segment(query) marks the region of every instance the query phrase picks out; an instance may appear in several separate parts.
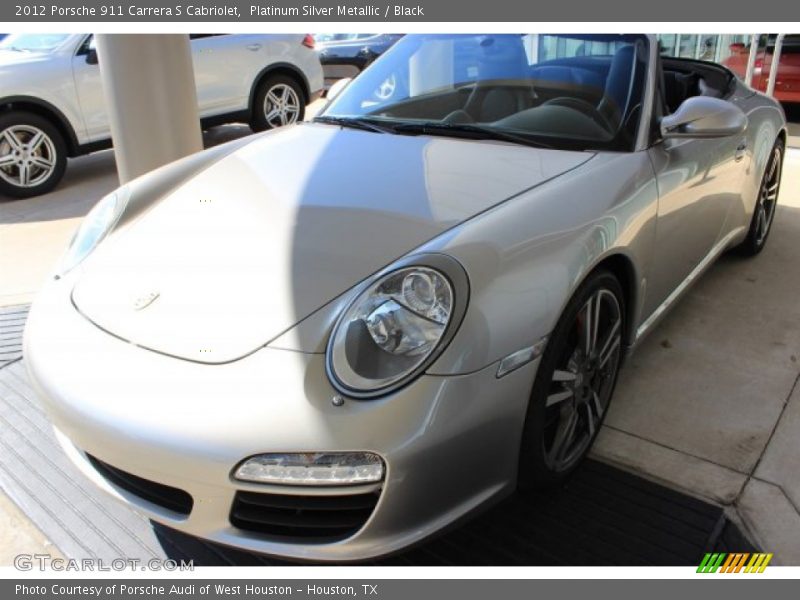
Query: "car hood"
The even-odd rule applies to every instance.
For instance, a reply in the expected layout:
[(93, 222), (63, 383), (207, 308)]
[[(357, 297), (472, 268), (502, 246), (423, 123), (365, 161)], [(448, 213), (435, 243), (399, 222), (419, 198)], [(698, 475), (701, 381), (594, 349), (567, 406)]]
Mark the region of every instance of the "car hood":
[(366, 132), (320, 124), (305, 124), (265, 134), (214, 163), (161, 198), (155, 205), (110, 236), (86, 261), (72, 294), (76, 308), (101, 328), (134, 344), (177, 357), (209, 363), (229, 362), (257, 350), (336, 297), (413, 249), (489, 208), (591, 159), (591, 153), (546, 150), (490, 141), (476, 141), (422, 136), (414, 137)]

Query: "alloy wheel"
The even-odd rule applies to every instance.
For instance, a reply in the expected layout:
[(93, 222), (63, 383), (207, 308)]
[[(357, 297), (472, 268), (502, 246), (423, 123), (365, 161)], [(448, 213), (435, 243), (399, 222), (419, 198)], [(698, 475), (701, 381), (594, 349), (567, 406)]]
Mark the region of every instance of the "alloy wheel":
[(779, 145), (773, 149), (759, 194), (756, 209), (756, 221), (755, 242), (757, 246), (761, 246), (767, 237), (775, 215), (781, 175), (781, 149)]
[(592, 294), (577, 314), (574, 325), (571, 329), (568, 342), (553, 372), (548, 395), (546, 399), (543, 443), (545, 461), (551, 470), (557, 472), (566, 471), (582, 457), (593, 440), (609, 404), (621, 355), (622, 337), (622, 311), (617, 297), (609, 289), (601, 288)]
[(279, 83), (269, 89), (265, 97), (263, 109), (266, 120), (269, 126), (273, 128), (295, 123), (298, 119), (300, 111), (300, 101), (297, 93), (290, 85)]
[(8, 127), (0, 133), (0, 177), (11, 185), (21, 188), (29, 188), (37, 186), (50, 178), (56, 168), (57, 160), (55, 145), (52, 139), (43, 131), (35, 126), (21, 124)]

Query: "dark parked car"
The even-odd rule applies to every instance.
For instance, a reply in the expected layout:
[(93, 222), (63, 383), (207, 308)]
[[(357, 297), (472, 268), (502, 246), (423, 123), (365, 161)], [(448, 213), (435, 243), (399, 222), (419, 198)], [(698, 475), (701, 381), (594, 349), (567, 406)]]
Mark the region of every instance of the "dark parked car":
[(326, 89), (337, 80), (356, 76), (379, 56), (399, 40), (403, 34), (367, 34), (316, 34), (315, 38), (324, 75)]

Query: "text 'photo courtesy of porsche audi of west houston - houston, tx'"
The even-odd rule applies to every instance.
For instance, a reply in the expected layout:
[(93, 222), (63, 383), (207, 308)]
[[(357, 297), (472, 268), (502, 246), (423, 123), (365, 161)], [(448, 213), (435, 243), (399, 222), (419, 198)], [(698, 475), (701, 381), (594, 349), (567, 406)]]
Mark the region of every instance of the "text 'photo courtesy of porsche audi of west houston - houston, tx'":
[(740, 83), (726, 68), (706, 62), (660, 57), (653, 35), (422, 35), (405, 36), (354, 80), (333, 86), (328, 106), (314, 120), (227, 143), (172, 163), (125, 185), (101, 200), (86, 218), (56, 272), (34, 303), (24, 337), (28, 368), (69, 457), (97, 484), (155, 521), (222, 544), (300, 560), (353, 561), (397, 552), (512, 492), (561, 484), (587, 454), (608, 409), (623, 358), (714, 259), (729, 248), (750, 256), (763, 249), (774, 217), (787, 128), (779, 104)]

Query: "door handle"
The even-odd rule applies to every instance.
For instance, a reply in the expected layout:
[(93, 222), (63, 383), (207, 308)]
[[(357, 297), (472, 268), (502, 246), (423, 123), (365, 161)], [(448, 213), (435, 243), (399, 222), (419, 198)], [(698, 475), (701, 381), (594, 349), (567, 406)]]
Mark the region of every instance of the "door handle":
[(747, 148), (747, 144), (746, 140), (742, 140), (736, 149), (735, 156), (736, 162), (739, 162), (745, 157)]
[(254, 43), (246, 46), (247, 49), (251, 51), (257, 51), (261, 49), (262, 45), (258, 43)]

